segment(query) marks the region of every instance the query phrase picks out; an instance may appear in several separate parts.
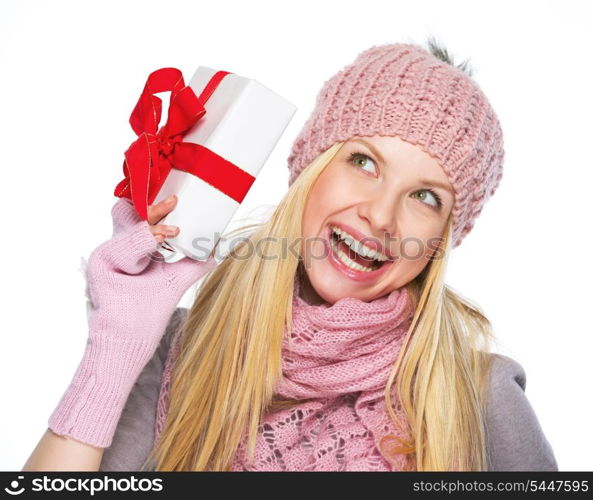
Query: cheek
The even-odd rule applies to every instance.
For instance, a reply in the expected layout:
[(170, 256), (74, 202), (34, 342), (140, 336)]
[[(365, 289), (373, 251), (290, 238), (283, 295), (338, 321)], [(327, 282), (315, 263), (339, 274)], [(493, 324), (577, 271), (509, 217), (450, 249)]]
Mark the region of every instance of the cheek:
[(301, 228), (302, 243), (300, 250), (300, 255), (307, 262), (311, 264), (315, 261), (312, 256), (323, 256), (326, 250), (324, 245), (320, 238), (325, 238), (324, 229), (328, 219), (341, 210), (344, 206), (342, 192), (343, 184), (332, 174), (331, 170), (326, 170), (317, 180), (311, 189), (305, 206)]
[(326, 221), (328, 217), (340, 210), (340, 205), (344, 197), (339, 193), (343, 193), (343, 186), (329, 175), (322, 175), (317, 180), (310, 192), (305, 207), (302, 224), (304, 237), (317, 235)]
[(430, 257), (434, 254), (441, 242), (442, 235), (444, 230), (444, 224), (440, 222), (423, 217), (418, 217), (411, 213), (410, 216), (400, 219), (400, 228), (401, 242), (400, 249), (402, 257), (406, 260), (420, 266), (425, 265)]
[(397, 269), (394, 269), (394, 274), (390, 277), (389, 281), (388, 292), (404, 286), (418, 276), (429, 262), (427, 260), (420, 258), (422, 259), (414, 259), (401, 261)]
[(330, 166), (318, 179), (311, 191), (313, 202), (321, 209), (336, 211), (348, 206), (354, 201), (365, 198), (364, 183), (361, 183), (361, 179), (360, 175), (355, 175), (344, 166), (342, 170), (337, 166)]

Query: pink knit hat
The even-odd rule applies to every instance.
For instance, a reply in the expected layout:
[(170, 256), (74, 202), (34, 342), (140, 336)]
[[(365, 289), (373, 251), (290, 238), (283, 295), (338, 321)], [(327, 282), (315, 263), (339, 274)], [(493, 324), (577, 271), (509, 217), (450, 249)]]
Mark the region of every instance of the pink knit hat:
[(288, 161), (290, 186), (303, 169), (317, 156), (338, 141), (346, 141), (355, 136), (397, 136), (420, 147), (439, 161), (454, 189), (452, 248), (457, 247), (472, 228), (486, 201), (494, 194), (501, 180), (504, 155), (502, 129), (495, 113), (483, 92), (472, 78), (461, 69), (441, 60), (418, 45), (397, 43), (372, 47), (359, 54), (355, 61), (327, 80), (318, 95), (315, 108), (294, 142)]

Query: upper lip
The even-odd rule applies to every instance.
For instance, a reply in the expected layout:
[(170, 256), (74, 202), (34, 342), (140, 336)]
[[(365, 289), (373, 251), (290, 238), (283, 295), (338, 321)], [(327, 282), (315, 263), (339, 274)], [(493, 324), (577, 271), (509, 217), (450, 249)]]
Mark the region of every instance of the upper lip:
[(331, 222), (329, 225), (331, 230), (332, 227), (335, 226), (339, 227), (359, 241), (370, 248), (382, 254), (387, 257), (391, 260), (396, 259), (381, 243), (378, 238), (368, 236), (354, 228), (348, 225), (343, 223)]

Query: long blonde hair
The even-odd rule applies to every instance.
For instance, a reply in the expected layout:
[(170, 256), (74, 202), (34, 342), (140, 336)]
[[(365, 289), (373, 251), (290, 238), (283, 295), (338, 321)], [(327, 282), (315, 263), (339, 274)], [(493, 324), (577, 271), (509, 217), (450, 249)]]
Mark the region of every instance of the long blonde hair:
[[(159, 471), (229, 471), (243, 433), (248, 431), (247, 456), (252, 460), (260, 420), (266, 412), (294, 403), (275, 398), (273, 388), (281, 376), (281, 343), (285, 330), (291, 328), (293, 283), (299, 267), (299, 256), (287, 251), (293, 241), (301, 239), (301, 221), (308, 194), (316, 179), (342, 146), (342, 142), (335, 144), (312, 161), (298, 176), (267, 222), (243, 227), (238, 232), (251, 232), (204, 278), (180, 331), (180, 351), (172, 369), (168, 414), (160, 438), (143, 465)], [(443, 281), (450, 244), (451, 222), (449, 218), (439, 253), (416, 278), (406, 285), (417, 303), (411, 326), (385, 388), (385, 397), (391, 420), (409, 438), (402, 440), (384, 438), (380, 451), (389, 460), (394, 453), (405, 453), (409, 470), (484, 470), (486, 466), (484, 414), (485, 392), (489, 359), (486, 353), (491, 333), (491, 325), (478, 308), (446, 286)], [(391, 388), (394, 382), (406, 420), (399, 421), (391, 406)]]

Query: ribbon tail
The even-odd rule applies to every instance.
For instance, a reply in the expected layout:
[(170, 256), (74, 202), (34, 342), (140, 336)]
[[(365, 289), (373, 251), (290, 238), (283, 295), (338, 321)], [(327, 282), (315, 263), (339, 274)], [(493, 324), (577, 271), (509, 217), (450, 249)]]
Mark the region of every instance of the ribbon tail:
[(144, 134), (136, 141), (135, 141), (125, 153), (125, 165), (129, 174), (129, 186), (130, 198), (139, 216), (143, 220), (147, 220), (148, 190), (149, 183), (151, 162), (149, 145)]
[(130, 198), (129, 181), (129, 173), (126, 162), (124, 159), (123, 166), (124, 179), (118, 183), (114, 191), (114, 195), (117, 197), (123, 197)]

